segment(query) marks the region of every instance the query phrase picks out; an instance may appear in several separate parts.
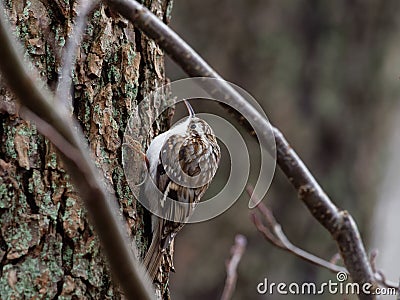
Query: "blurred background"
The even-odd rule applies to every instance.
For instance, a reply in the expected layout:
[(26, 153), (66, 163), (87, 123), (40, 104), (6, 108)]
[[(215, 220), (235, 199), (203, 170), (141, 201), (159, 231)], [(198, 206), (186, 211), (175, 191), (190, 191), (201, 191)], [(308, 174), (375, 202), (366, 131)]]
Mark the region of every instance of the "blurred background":
[[(395, 0), (376, 1), (360, 0), (319, 1), (315, 0), (281, 1), (251, 0), (175, 0), (170, 25), (226, 79), (240, 86), (252, 94), (264, 109), (270, 121), (280, 129), (336, 205), (349, 211), (356, 220), (368, 252), (379, 249), (377, 264), (389, 278), (396, 281), (400, 275), (399, 243), (395, 231), (399, 227), (400, 197), (400, 161), (398, 153), (400, 146), (399, 120), (400, 72), (400, 2)], [(225, 264), (236, 234), (241, 233), (247, 237), (248, 245), (238, 269), (239, 275), (234, 299), (284, 299), (277, 294), (257, 295), (256, 285), (267, 277), (269, 282), (311, 282), (320, 283), (336, 279), (335, 274), (305, 262), (271, 245), (257, 232), (249, 218), (248, 196), (244, 193), (237, 203), (221, 216), (206, 222), (186, 226), (176, 240), (175, 261), (176, 273), (171, 275), (171, 293), (173, 299), (218, 299), (222, 292), (226, 275)], [(273, 211), (288, 237), (296, 245), (329, 260), (337, 251), (336, 245), (329, 235), (311, 216), (278, 168), (270, 189), (264, 201)], [(229, 155), (224, 155), (225, 159), (209, 192), (213, 194), (220, 188), (229, 171)], [(213, 112), (231, 120), (226, 113), (207, 102), (194, 104), (196, 111)], [(172, 81), (186, 77), (174, 63), (167, 61), (167, 73)], [(255, 167), (259, 155), (255, 142), (243, 132), (250, 148), (256, 150), (250, 154)], [(353, 299), (354, 297), (327, 294), (313, 297), (323, 299)], [(309, 295), (288, 298), (309, 299)], [(256, 166), (252, 173), (252, 181), (257, 170)]]

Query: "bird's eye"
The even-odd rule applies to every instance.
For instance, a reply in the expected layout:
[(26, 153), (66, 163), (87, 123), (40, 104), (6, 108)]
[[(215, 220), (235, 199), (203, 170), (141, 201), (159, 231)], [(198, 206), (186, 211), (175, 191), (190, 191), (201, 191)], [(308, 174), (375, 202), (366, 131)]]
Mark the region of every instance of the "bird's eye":
[(190, 127), (191, 129), (195, 129), (196, 127), (195, 123), (194, 125), (193, 123)]

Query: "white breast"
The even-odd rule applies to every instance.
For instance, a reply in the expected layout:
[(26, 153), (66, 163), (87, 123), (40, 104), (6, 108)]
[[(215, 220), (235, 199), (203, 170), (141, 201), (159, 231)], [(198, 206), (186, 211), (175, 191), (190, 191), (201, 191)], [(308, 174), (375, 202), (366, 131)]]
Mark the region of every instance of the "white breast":
[(159, 160), (160, 152), (163, 146), (169, 137), (176, 134), (184, 134), (188, 127), (189, 121), (190, 123), (190, 118), (186, 118), (188, 119), (174, 126), (169, 130), (155, 137), (150, 144), (148, 149), (146, 153), (147, 159), (149, 160), (150, 168), (150, 175), (154, 180)]

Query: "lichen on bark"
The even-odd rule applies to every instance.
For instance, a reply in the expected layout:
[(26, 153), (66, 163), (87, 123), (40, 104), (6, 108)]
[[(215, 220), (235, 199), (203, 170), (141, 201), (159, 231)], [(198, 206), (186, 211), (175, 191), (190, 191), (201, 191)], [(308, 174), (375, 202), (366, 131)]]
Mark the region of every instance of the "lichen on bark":
[[(113, 284), (96, 235), (86, 216), (85, 210), (54, 147), (38, 133), (34, 125), (20, 117), (18, 104), (5, 86), (0, 84), (0, 291), (2, 299), (15, 299), (35, 297), (47, 299), (121, 299), (118, 288)], [(137, 203), (129, 187), (123, 170), (121, 148), (124, 130), (131, 114), (143, 98), (153, 90), (165, 83), (164, 58), (163, 53), (154, 42), (147, 39), (131, 24), (105, 6), (101, 5), (90, 15), (85, 35), (78, 52), (73, 77), (73, 103), (74, 113), (87, 139), (91, 153), (108, 189), (116, 195), (129, 233), (143, 255), (146, 250), (148, 238), (144, 229), (143, 217), (144, 211)], [(62, 56), (66, 40), (71, 32), (78, 5), (76, 1), (11, 0), (4, 4), (15, 35), (22, 44), (27, 65), (42, 81), (42, 87), (54, 92), (62, 65)], [(171, 0), (146, 1), (145, 5), (165, 21), (169, 20)], [(164, 129), (167, 121), (165, 116), (152, 127), (157, 131)], [(142, 136), (140, 143), (145, 147), (154, 134), (150, 132), (148, 136)], [(158, 110), (148, 107), (148, 114), (154, 115)], [(164, 289), (163, 297), (168, 298), (168, 289)]]

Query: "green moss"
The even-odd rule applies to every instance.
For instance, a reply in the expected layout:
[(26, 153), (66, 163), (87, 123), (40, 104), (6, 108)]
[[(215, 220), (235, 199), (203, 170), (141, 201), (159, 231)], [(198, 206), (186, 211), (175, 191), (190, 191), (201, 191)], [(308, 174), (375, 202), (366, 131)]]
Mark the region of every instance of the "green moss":
[(28, 44), (26, 48), (26, 51), (30, 54), (35, 54), (36, 52), (36, 48), (32, 45)]
[(2, 214), (0, 220), (2, 224), (11, 224), (3, 233), (3, 237), (5, 242), (9, 247), (13, 251), (16, 258), (21, 256), (28, 252), (29, 247), (37, 243), (37, 235), (32, 236), (32, 231), (37, 230), (37, 226), (34, 226), (32, 222), (27, 222), (26, 218), (22, 218), (18, 216), (26, 215), (26, 212), (20, 212), (19, 207), (18, 207), (16, 212), (11, 209)]
[(96, 259), (92, 260), (89, 266), (88, 273), (88, 279), (91, 285), (96, 286), (101, 286), (103, 278), (103, 276), (105, 271), (102, 260), (101, 261), (100, 257), (96, 257)]
[[(62, 217), (63, 222), (70, 224), (77, 222), (82, 218), (83, 212), (79, 205), (76, 205), (76, 199), (71, 197), (68, 197), (65, 202), (66, 208), (63, 216)], [(69, 232), (71, 231), (70, 226), (67, 225), (65, 229), (65, 230), (70, 231), (67, 233), (74, 236), (78, 236), (76, 232)], [(76, 225), (74, 223), (73, 227)]]
[(85, 129), (87, 133), (88, 132), (90, 131), (90, 125), (91, 123), (89, 121), (91, 117), (91, 109), (90, 105), (85, 105), (84, 121), (83, 119), (83, 121), (85, 125)]
[(6, 3), (6, 7), (10, 9), (14, 8), (13, 7), (13, 0), (6, 0), (5, 3)]
[(113, 63), (117, 63), (119, 61), (119, 57), (118, 52), (114, 52), (113, 58), (112, 61)]
[(124, 185), (124, 194), (123, 194), (126, 199), (127, 199), (127, 204), (128, 206), (132, 206), (134, 201), (135, 201), (135, 199), (128, 185), (126, 185), (128, 184)]
[(55, 34), (55, 41), (57, 41), (59, 46), (62, 47), (64, 46), (66, 42), (64, 33), (63, 29), (60, 26), (54, 25), (51, 28), (52, 30)]
[(119, 117), (121, 116), (120, 115), (118, 110), (116, 109), (114, 109), (113, 112), (113, 117), (110, 122), (112, 123), (110, 125), (115, 132), (118, 132), (119, 128), (119, 126), (116, 120), (117, 119), (123, 119)]
[[(114, 294), (112, 289), (108, 289), (107, 294), (108, 298), (110, 299), (114, 299)], [(107, 282), (111, 279), (107, 277), (106, 280)]]
[(94, 34), (94, 25), (91, 23), (90, 22), (87, 26), (86, 30), (86, 34), (90, 36), (93, 36)]
[(96, 114), (100, 115), (102, 112), (102, 111), (98, 104), (97, 103), (94, 107), (94, 109), (93, 109), (95, 114)]
[(41, 138), (39, 137), (34, 138), (36, 139), (30, 139), (30, 142), (28, 152), (28, 156), (31, 157), (33, 156), (31, 155), (37, 154), (38, 150), (38, 140), (36, 140)]
[(114, 183), (115, 187), (115, 191), (118, 197), (119, 196), (124, 194), (123, 190), (123, 186), (122, 182), (123, 176), (121, 168), (118, 167), (113, 170), (113, 174), (112, 176)]
[(80, 253), (78, 253), (73, 256), (73, 266), (71, 271), (72, 275), (81, 277), (85, 279), (86, 280), (88, 279), (88, 275), (89, 265), (90, 265), (89, 260), (83, 257), (86, 254)]
[(69, 209), (70, 209), (75, 205), (76, 201), (74, 198), (68, 197), (66, 200), (66, 208)]
[(144, 230), (144, 226), (139, 226), (136, 230), (134, 237), (138, 252), (140, 256), (144, 256), (147, 251), (149, 245), (147, 245), (146, 240), (147, 239), (143, 238), (145, 235)]
[[(73, 69), (72, 72), (72, 82), (74, 85), (78, 85), (80, 83), (77, 75), (75, 71), (75, 69)], [(74, 94), (76, 95), (79, 93)]]
[(7, 125), (4, 131), (4, 132), (8, 133), (5, 143), (5, 146), (6, 156), (10, 158), (15, 159), (17, 158), (17, 154), (14, 147), (14, 139), (16, 130), (15, 127), (10, 127)]
[(27, 258), (27, 260), (23, 262), (20, 266), (19, 271), (23, 272), (16, 285), (15, 288), (18, 293), (26, 297), (33, 297), (38, 294), (37, 286), (38, 285), (34, 284), (34, 279), (40, 275), (40, 269), (39, 262), (37, 258)]
[(40, 203), (39, 204), (39, 210), (41, 214), (49, 216), (51, 220), (56, 221), (60, 204), (61, 203), (57, 203), (57, 205), (53, 205), (55, 204), (53, 203), (50, 195), (50, 192), (46, 192), (41, 199)]
[(60, 203), (58, 203), (55, 206), (51, 198), (51, 192), (45, 188), (42, 181), (42, 177), (40, 171), (34, 169), (30, 180), (28, 184), (28, 190), (30, 194), (36, 195), (37, 203), (39, 207), (39, 211), (41, 214), (49, 216), (51, 220), (56, 220)]
[(130, 99), (136, 99), (138, 92), (138, 86), (136, 84), (130, 83), (125, 83), (123, 87), (123, 91), (126, 97)]
[(26, 1), (26, 5), (23, 10), (23, 15), (26, 19), (27, 18), (29, 17), (29, 13), (30, 9), (29, 9), (31, 5), (31, 2), (30, 1)]
[(6, 184), (2, 182), (0, 184), (0, 208), (8, 208), (10, 207), (11, 199), (14, 196), (14, 192), (12, 188), (12, 184)]
[(167, 6), (166, 11), (166, 17), (169, 21), (170, 20), (172, 16), (173, 2), (175, 1), (170, 1)]
[(64, 265), (66, 264), (68, 266), (72, 266), (73, 260), (73, 251), (68, 244), (64, 244), (65, 249), (64, 250), (62, 255), (62, 259), (64, 263)]
[(113, 100), (113, 105), (115, 106), (117, 102), (118, 102), (121, 100), (119, 99), (123, 97), (123, 94), (120, 87), (118, 86), (119, 87), (114, 87), (113, 92), (114, 95)]
[(49, 158), (47, 162), (47, 167), (54, 169), (58, 168), (57, 167), (57, 156), (55, 152), (53, 152), (49, 154)]
[(29, 211), (28, 207), (28, 203), (27, 203), (25, 194), (21, 193), (19, 193), (18, 200), (18, 205), (19, 203), (18, 207), (14, 201), (13, 208), (14, 209), (18, 209), (18, 214), (23, 215), (23, 214), (27, 214)]
[(63, 47), (65, 45), (66, 41), (64, 37), (65, 36), (60, 36), (58, 40), (59, 41), (58, 45), (61, 47)]
[(97, 238), (93, 238), (95, 239), (92, 239), (87, 247), (87, 253), (89, 253), (93, 254), (94, 257), (98, 255), (99, 255), (99, 242)]
[(84, 53), (88, 53), (89, 52), (90, 44), (87, 42), (83, 42), (81, 45), (82, 49), (84, 49)]
[(19, 127), (18, 128), (17, 133), (22, 136), (25, 136), (30, 137), (32, 135), (31, 130), (28, 126), (21, 126)]
[(62, 243), (58, 241), (54, 238), (49, 239), (49, 243), (45, 243), (43, 247), (43, 251), (41, 253), (41, 262), (46, 265), (46, 269), (48, 269), (52, 275), (53, 280), (56, 282), (54, 279), (57, 279), (63, 276), (62, 264), (61, 259)]
[(108, 152), (104, 146), (101, 146), (100, 152), (101, 150), (101, 155), (102, 163), (110, 164), (111, 162), (111, 160), (110, 160)]
[(95, 11), (93, 15), (94, 18), (99, 18), (101, 16), (101, 12), (100, 9), (99, 9), (95, 10)]
[[(99, 105), (100, 104), (96, 103), (93, 108), (93, 110), (94, 116), (98, 118), (98, 120), (102, 120), (102, 116), (103, 116), (102, 110)], [(103, 126), (102, 122), (98, 122), (96, 123), (99, 129), (99, 132), (102, 128), (102, 124)]]
[(127, 53), (127, 60), (129, 65), (132, 65), (137, 55), (137, 54), (133, 49), (131, 44), (129, 50)]
[(17, 297), (15, 296), (19, 296), (14, 288), (10, 286), (9, 281), (8, 283), (8, 278), (10, 278), (10, 273), (14, 273), (16, 271), (12, 270), (15, 268), (13, 266), (9, 264), (10, 265), (5, 265), (3, 268), (3, 276), (0, 277), (0, 288), (1, 294), (4, 299), (12, 299)]
[[(20, 262), (15, 267), (11, 264), (5, 265), (2, 270), (4, 275), (0, 277), (0, 283), (1, 299), (35, 299), (44, 291), (39, 289), (45, 288), (45, 295), (42, 295), (42, 299), (52, 299), (55, 295), (57, 291), (56, 287), (56, 283), (63, 274), (60, 259), (51, 255), (54, 253), (60, 253), (61, 244), (50, 239), (50, 244), (53, 249), (49, 249), (47, 243), (44, 244), (41, 258), (34, 258), (30, 256), (27, 256), (24, 261)], [(17, 280), (11, 287), (9, 279), (14, 276), (18, 277)], [(41, 276), (45, 276), (46, 280), (40, 281)], [(44, 286), (40, 286), (39, 282), (46, 285)], [(47, 272), (47, 276), (43, 274)]]
[[(5, 224), (12, 220), (8, 218), (14, 214), (22, 215), (27, 213), (27, 207), (26, 196), (22, 192), (17, 194), (12, 184), (3, 182), (0, 179), (0, 208), (9, 208), (8, 213), (11, 215), (6, 214), (0, 215), (0, 224)], [(20, 176), (15, 176), (15, 182), (21, 182)]]
[(71, 185), (71, 180), (69, 175), (68, 174), (64, 174), (65, 184), (66, 189), (70, 190), (74, 190), (74, 188), (72, 184)]
[(44, 187), (41, 179), (42, 179), (40, 171), (35, 169), (32, 174), (32, 193), (39, 194), (37, 195), (42, 195), (44, 192)]
[(34, 185), (32, 181), (30, 180), (28, 184), (28, 191), (30, 194), (34, 194)]
[(46, 73), (48, 80), (53, 80), (53, 75), (55, 68), (55, 57), (53, 52), (49, 44), (46, 43), (45, 51), (46, 63), (47, 68), (46, 69), (47, 73)]
[(112, 65), (111, 66), (109, 72), (107, 74), (108, 80), (113, 83), (116, 83), (121, 81), (121, 77), (120, 70), (116, 67)]
[[(0, 184), (0, 197), (1, 195), (0, 199), (3, 199), (3, 196), (4, 198), (7, 193), (8, 195), (8, 189), (6, 184), (2, 182)], [(13, 185), (8, 185), (11, 186)], [(1, 177), (0, 179), (1, 181)]]
[[(38, 137), (35, 135), (37, 135), (37, 131), (36, 126), (32, 124), (33, 125), (27, 126), (19, 126), (16, 132), (18, 135), (25, 136), (29, 138), (29, 141), (28, 156), (32, 157), (31, 156), (37, 153), (38, 145), (38, 140), (37, 142)], [(35, 137), (36, 138), (31, 138), (31, 137)]]
[(126, 181), (125, 180), (125, 175), (123, 169), (120, 167), (116, 167), (113, 172), (113, 178), (115, 190), (117, 195), (119, 199), (123, 198), (126, 199), (126, 205), (130, 207), (132, 207), (133, 203), (134, 203), (135, 199)]
[(31, 228), (30, 228), (28, 223), (20, 223), (18, 227), (13, 230), (12, 240), (10, 241), (14, 249), (18, 251), (26, 251), (30, 247), (33, 237), (31, 233)]
[(22, 23), (16, 26), (15, 33), (18, 38), (22, 41), (28, 38), (29, 38), (30, 34), (29, 28), (26, 23), (22, 22)]

